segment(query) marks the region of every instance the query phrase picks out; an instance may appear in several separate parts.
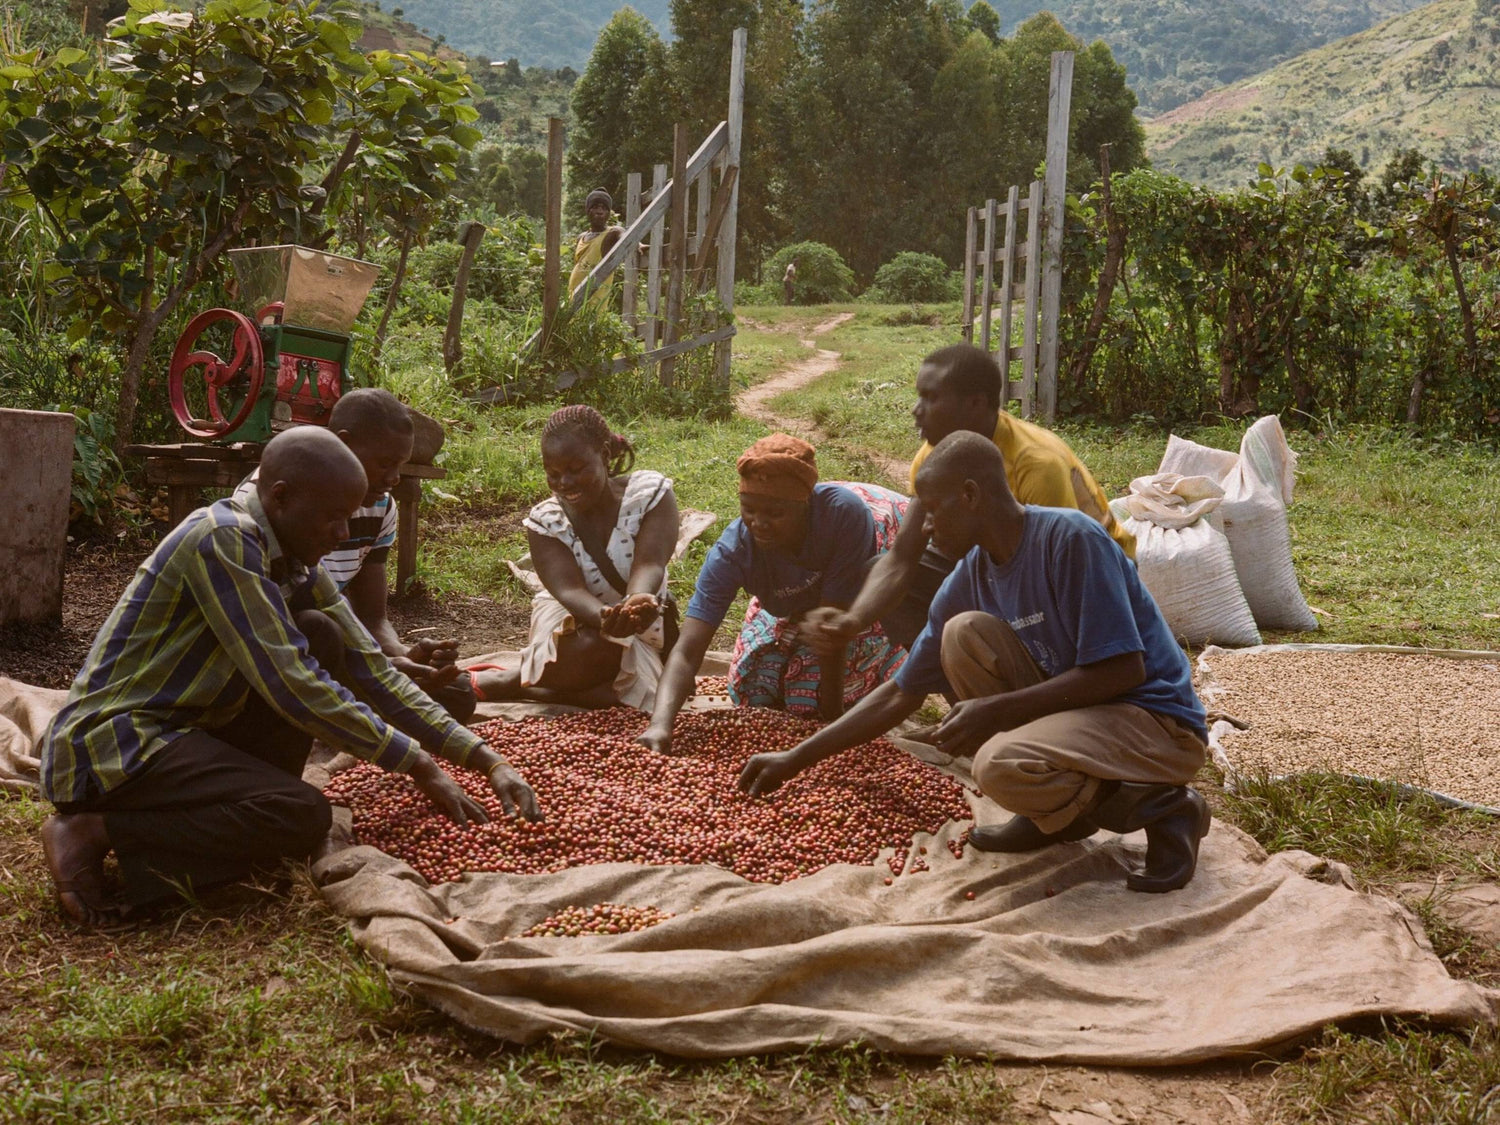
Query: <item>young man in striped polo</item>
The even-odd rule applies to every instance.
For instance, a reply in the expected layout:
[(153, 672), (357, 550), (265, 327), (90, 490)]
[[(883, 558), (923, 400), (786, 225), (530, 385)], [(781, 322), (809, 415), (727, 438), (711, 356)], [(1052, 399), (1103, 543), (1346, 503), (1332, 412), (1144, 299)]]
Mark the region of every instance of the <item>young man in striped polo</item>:
[[(323, 558), (321, 564), (396, 669), (406, 675), (461, 723), (471, 719), (476, 703), (469, 677), (457, 669), (457, 641), (423, 639), (408, 647), (401, 639), (389, 619), (386, 562), (396, 538), (397, 510), (390, 492), (400, 480), (399, 468), (412, 456), (414, 426), (406, 407), (386, 389), (359, 388), (342, 395), (330, 413), (328, 426), (357, 457), (366, 474), (369, 488), (360, 507), (349, 519), (349, 537)], [(235, 497), (243, 501), (255, 490), (259, 469), (237, 487)]]

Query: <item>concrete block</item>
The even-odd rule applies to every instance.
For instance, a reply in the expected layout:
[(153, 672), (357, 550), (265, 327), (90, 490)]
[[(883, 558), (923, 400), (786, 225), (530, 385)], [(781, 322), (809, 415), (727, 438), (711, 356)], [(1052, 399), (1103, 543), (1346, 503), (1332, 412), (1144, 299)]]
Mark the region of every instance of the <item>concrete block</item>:
[(0, 622), (57, 620), (61, 614), (75, 420), (69, 413), (0, 409)]

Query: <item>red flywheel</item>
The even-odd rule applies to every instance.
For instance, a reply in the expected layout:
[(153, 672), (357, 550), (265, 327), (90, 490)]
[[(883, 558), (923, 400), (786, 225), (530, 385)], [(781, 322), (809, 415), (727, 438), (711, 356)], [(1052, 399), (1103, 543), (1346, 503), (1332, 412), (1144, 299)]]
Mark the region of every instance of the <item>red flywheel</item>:
[[(174, 348), (169, 373), (169, 393), (174, 415), (185, 430), (195, 437), (211, 439), (233, 432), (248, 419), (260, 394), (264, 378), (264, 356), (259, 329), (247, 316), (229, 309), (215, 308), (200, 314), (190, 321)], [(231, 357), (227, 361), (211, 350), (198, 348), (199, 341), (209, 329), (226, 321), (232, 323), (232, 337), (226, 349)], [(190, 379), (195, 387), (197, 378), (202, 380), (208, 418), (197, 417), (187, 398)]]

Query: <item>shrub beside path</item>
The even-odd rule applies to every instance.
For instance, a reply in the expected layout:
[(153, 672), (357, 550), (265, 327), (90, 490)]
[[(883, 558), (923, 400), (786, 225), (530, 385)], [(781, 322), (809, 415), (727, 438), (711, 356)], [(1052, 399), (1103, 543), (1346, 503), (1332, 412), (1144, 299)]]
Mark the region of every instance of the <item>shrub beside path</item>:
[[(740, 415), (760, 421), (775, 429), (801, 437), (815, 445), (831, 440), (831, 434), (805, 419), (781, 415), (772, 410), (769, 403), (778, 396), (807, 386), (836, 369), (841, 361), (841, 353), (819, 347), (817, 338), (836, 329), (854, 318), (854, 313), (845, 311), (807, 329), (808, 335), (799, 341), (814, 354), (739, 392), (734, 402)], [(882, 468), (903, 490), (907, 483), (908, 463), (871, 448), (860, 446), (857, 451)], [(752, 326), (761, 330), (786, 331), (792, 329), (765, 329), (758, 325)]]

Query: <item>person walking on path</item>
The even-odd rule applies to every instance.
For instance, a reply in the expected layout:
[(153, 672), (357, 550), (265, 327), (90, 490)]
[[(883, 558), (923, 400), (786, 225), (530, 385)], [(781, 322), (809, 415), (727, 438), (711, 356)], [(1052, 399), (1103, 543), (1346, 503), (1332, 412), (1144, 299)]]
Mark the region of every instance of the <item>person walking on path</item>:
[(1021, 505), (1008, 488), (1002, 454), (988, 438), (964, 432), (940, 441), (917, 475), (917, 491), (934, 544), (960, 561), (933, 601), (930, 618), (900, 671), (843, 717), (790, 750), (753, 755), (744, 766), (739, 785), (751, 795), (765, 794), (819, 761), (878, 737), (912, 714), (932, 691), (949, 692), (959, 699), (936, 730), (935, 744), (949, 755), (973, 754), (973, 777), (982, 794), (1015, 814), (1006, 824), (973, 828), (968, 839), (979, 850), (1014, 853), (1082, 840), (1102, 828), (1122, 833), (1146, 830), (1145, 870), (1128, 875), (1127, 886), (1143, 893), (1174, 891), (1190, 882), (1211, 819), (1207, 804), (1188, 784), (1206, 758), (1205, 713), (1192, 688), (1190, 666), (1130, 561), (1097, 522), (1077, 511)]
[[(317, 562), (349, 535), (348, 520), (367, 494), (368, 481), (358, 459), (337, 436), (320, 427), (303, 426), (278, 434), (264, 448), (256, 490), (243, 500), (228, 498), (190, 514), (144, 562), (101, 629), (64, 705), (43, 734), (40, 747), (42, 794), (58, 809), (42, 826), (42, 843), (61, 911), (81, 926), (107, 926), (179, 891), (231, 881), (286, 858), (307, 857), (322, 841), (332, 821), (328, 800), (300, 778), (313, 738), (411, 778), (436, 807), (460, 826), (488, 816), (434, 760), (434, 755), (485, 774), (504, 811), (539, 817), (533, 792), (509, 765), (396, 671)], [(116, 901), (106, 881), (104, 862), (111, 850), (118, 858), (124, 896)]]

